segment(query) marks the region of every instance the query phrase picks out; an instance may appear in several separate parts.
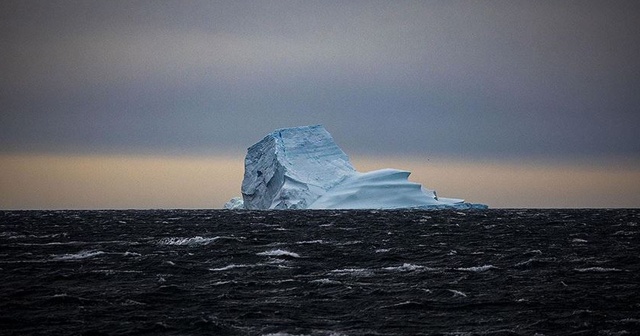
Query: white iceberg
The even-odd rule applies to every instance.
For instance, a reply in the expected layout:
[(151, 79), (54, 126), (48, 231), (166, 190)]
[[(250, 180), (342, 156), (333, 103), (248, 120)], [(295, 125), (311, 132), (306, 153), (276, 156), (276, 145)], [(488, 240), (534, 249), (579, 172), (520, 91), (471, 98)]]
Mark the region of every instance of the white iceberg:
[(320, 125), (278, 129), (249, 148), (245, 161), (245, 171), (241, 189), (243, 198), (236, 197), (225, 204), (226, 209), (390, 209), (405, 208), (486, 208), (486, 205), (466, 203), (462, 199), (444, 198), (438, 197), (434, 191), (423, 188), (420, 184), (408, 181), (409, 171), (393, 169), (384, 169), (363, 173), (356, 171), (343, 151), (337, 146), (329, 133)]

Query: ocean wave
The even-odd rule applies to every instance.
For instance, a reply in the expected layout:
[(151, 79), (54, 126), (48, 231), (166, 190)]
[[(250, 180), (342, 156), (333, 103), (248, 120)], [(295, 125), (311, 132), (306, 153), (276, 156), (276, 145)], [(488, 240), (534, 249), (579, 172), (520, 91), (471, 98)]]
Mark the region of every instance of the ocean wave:
[(593, 267), (589, 267), (587, 268), (575, 268), (574, 270), (578, 272), (621, 272), (622, 270), (617, 268), (613, 268)]
[(158, 245), (167, 245), (182, 246), (189, 245), (187, 246), (202, 245), (207, 245), (221, 238), (217, 236), (215, 237), (207, 238), (199, 236), (186, 238), (178, 237), (170, 237), (164, 238), (159, 240)]
[[(381, 211), (373, 216), (366, 211), (348, 211), (333, 219), (333, 211), (219, 211), (199, 210), (179, 211), (183, 220), (164, 225), (159, 223), (179, 212), (139, 211), (77, 212), (82, 221), (55, 212), (51, 218), (29, 219), (39, 212), (21, 212), (16, 221), (0, 211), (0, 236), (0, 256), (0, 270), (10, 291), (5, 306), (21, 308), (6, 310), (7, 333), (48, 335), (89, 333), (101, 330), (115, 330), (122, 334), (205, 333), (286, 336), (296, 335), (329, 336), (333, 331), (354, 335), (386, 334), (409, 335), (424, 333), (447, 335), (541, 333), (553, 320), (553, 328), (581, 333), (634, 334), (639, 322), (635, 265), (640, 248), (634, 239), (640, 236), (640, 229), (626, 226), (629, 220), (638, 221), (639, 210), (526, 210), (528, 218), (520, 218), (511, 211), (470, 212), (464, 221), (452, 212), (402, 211)], [(87, 312), (135, 312), (116, 319), (77, 318), (80, 306)], [(251, 225), (253, 215), (261, 215), (266, 223), (278, 223), (290, 231), (275, 231)], [(556, 305), (560, 294), (564, 309), (546, 309), (543, 314), (531, 314), (532, 309)], [(427, 223), (416, 223), (425, 214), (434, 217)], [(129, 224), (121, 225), (110, 218), (115, 215)], [(490, 232), (482, 228), (484, 224), (497, 224)], [(7, 238), (24, 233), (28, 237), (16, 240)], [(320, 228), (320, 224), (336, 220), (333, 226)], [(573, 221), (557, 218), (567, 212)], [(54, 237), (59, 232), (69, 232), (68, 237)], [(581, 237), (589, 243), (571, 243)], [(25, 310), (34, 318), (23, 319)], [(446, 255), (453, 250), (459, 251), (454, 257)]]
[(463, 292), (456, 290), (451, 289), (447, 289), (447, 291), (452, 292), (454, 297), (467, 297), (467, 295)]
[(479, 266), (463, 268), (456, 268), (455, 270), (459, 271), (472, 272), (484, 272), (492, 269), (496, 269), (498, 268), (492, 265), (482, 265), (484, 266)]
[(349, 241), (336, 243), (335, 245), (338, 246), (346, 246), (360, 244), (363, 242), (359, 240), (355, 240), (353, 241)]
[(141, 256), (141, 254), (136, 252), (132, 252), (126, 251), (127, 252), (123, 253), (123, 256), (133, 257), (137, 257)]
[(326, 244), (327, 242), (323, 240), (313, 240), (311, 241), (301, 241), (295, 243), (299, 245), (306, 244)]
[[(227, 271), (236, 268), (244, 268), (263, 267), (269, 267), (286, 268), (290, 268), (285, 266), (280, 265), (260, 264), (229, 264), (229, 265), (221, 267), (213, 268), (209, 268), (209, 271), (216, 272)], [(279, 282), (287, 282), (292, 281), (294, 280), (288, 279)]]
[(341, 284), (341, 282), (339, 281), (333, 280), (326, 278), (321, 278), (323, 279), (319, 279), (311, 280), (310, 283), (325, 284)]
[(296, 258), (300, 258), (300, 255), (296, 253), (285, 250), (279, 249), (274, 249), (276, 250), (271, 250), (257, 253), (257, 255), (264, 256), (287, 256)]
[(330, 271), (330, 273), (338, 275), (362, 276), (371, 276), (375, 273), (369, 269), (363, 268), (346, 268), (342, 269), (337, 269)]
[(532, 265), (537, 259), (533, 258), (531, 258), (525, 261), (519, 262), (514, 265), (514, 267), (523, 267)]
[(103, 251), (79, 251), (81, 252), (71, 254), (67, 254), (55, 255), (53, 257), (54, 260), (74, 260), (85, 259), (95, 257), (106, 253)]
[(133, 242), (118, 240), (111, 241), (74, 241), (58, 242), (36, 243), (18, 243), (15, 245), (24, 246), (51, 246), (62, 245), (60, 246), (67, 245), (86, 245), (105, 244), (128, 245), (139, 245), (139, 242)]
[(388, 271), (398, 271), (403, 272), (421, 270), (427, 269), (428, 270), (435, 270), (431, 268), (425, 268), (424, 266), (416, 265), (408, 263), (404, 263), (404, 264), (400, 266), (390, 267), (384, 267), (383, 270)]
[(260, 335), (262, 336), (309, 336), (313, 335), (324, 336), (347, 336), (344, 334), (332, 331), (319, 331), (315, 330), (312, 334), (292, 334), (285, 332), (280, 332), (264, 334)]
[(268, 258), (266, 261), (267, 264), (280, 264), (287, 263), (288, 261), (288, 260), (277, 258)]
[(142, 271), (132, 270), (119, 270), (105, 269), (101, 269), (99, 270), (93, 270), (89, 272), (91, 273), (102, 274), (106, 275), (123, 274), (138, 274), (143, 273)]
[(254, 267), (258, 265), (235, 264), (231, 264), (226, 266), (218, 268), (211, 268), (208, 270), (213, 271), (224, 271), (236, 268), (243, 268)]

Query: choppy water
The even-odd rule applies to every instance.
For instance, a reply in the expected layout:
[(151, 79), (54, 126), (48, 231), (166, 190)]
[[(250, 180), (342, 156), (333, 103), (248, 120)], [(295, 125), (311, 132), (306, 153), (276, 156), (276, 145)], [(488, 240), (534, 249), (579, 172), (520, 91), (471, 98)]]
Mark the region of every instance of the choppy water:
[(279, 211), (167, 210), (163, 211), (0, 211), (0, 335), (473, 335), (627, 335), (640, 333), (640, 210), (526, 210), (448, 211)]

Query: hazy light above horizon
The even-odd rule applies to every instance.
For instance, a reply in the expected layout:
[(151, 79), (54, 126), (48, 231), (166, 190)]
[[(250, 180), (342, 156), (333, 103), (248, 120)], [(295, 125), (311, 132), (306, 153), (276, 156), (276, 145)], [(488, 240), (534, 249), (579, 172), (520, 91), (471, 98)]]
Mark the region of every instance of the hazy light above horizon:
[[(198, 157), (124, 156), (67, 156), (33, 155), (7, 156), (0, 156), (0, 209), (140, 209), (173, 208), (221, 208), (231, 197), (240, 196), (240, 186), (243, 176), (243, 158), (239, 156)], [(467, 162), (439, 159), (421, 160), (409, 157), (357, 157), (352, 159), (357, 170), (366, 171), (388, 167), (395, 167), (412, 171), (411, 180), (438, 191), (441, 196), (462, 197), (471, 202), (485, 203), (494, 208), (605, 207), (640, 207), (640, 165), (621, 166), (613, 170), (605, 166), (596, 167), (579, 165), (528, 163), (505, 163)]]

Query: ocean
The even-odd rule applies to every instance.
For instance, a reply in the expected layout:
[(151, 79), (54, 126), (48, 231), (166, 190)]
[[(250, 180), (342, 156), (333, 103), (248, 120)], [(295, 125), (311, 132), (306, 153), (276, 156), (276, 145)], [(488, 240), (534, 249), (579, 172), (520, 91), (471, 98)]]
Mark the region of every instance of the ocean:
[(640, 209), (603, 209), (507, 210), (493, 209), (480, 211), (426, 210), (372, 211), (303, 210), (291, 211), (167, 210), (64, 211), (0, 211), (0, 335), (394, 335), (640, 335)]

